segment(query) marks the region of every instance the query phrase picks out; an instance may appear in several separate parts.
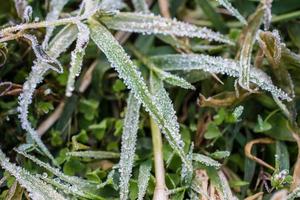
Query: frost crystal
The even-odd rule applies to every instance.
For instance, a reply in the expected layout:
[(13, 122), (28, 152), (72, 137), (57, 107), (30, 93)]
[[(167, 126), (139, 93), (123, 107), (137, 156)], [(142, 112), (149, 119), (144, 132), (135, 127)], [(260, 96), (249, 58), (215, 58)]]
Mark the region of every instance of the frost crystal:
[(245, 18), (240, 14), (238, 10), (234, 8), (228, 0), (216, 0), (223, 6), (234, 16), (242, 23), (245, 25), (247, 25), (247, 22)]
[(29, 22), (32, 17), (32, 7), (30, 6), (26, 6), (22, 17), (23, 21), (27, 23), (28, 22)]
[(157, 69), (159, 70), (155, 70), (156, 74), (158, 75), (160, 79), (172, 85), (182, 87), (182, 88), (195, 90), (195, 87), (188, 82), (184, 79), (182, 78), (165, 71), (161, 70)]
[(225, 200), (238, 200), (238, 198), (233, 195), (229, 185), (228, 181), (225, 176), (223, 172), (221, 171), (219, 171), (218, 174), (220, 180), (220, 184), (222, 192), (223, 198)]
[(66, 198), (64, 197), (55, 190), (54, 190), (52, 186), (47, 184), (43, 181), (37, 176), (31, 174), (26, 170), (11, 163), (9, 161), (1, 150), (0, 151), (0, 165), (12, 175), (13, 175), (23, 188), (24, 187), (28, 191), (30, 195), (29, 196), (34, 200), (47, 200), (51, 199), (60, 200), (66, 200)]
[[(36, 87), (40, 83), (41, 83), (46, 72), (51, 69), (58, 71), (61, 69), (58, 70), (52, 66), (40, 60), (49, 60), (51, 62), (75, 40), (74, 35), (73, 38), (68, 34), (71, 29), (64, 29), (58, 34), (62, 38), (56, 39), (52, 42), (51, 47), (48, 53), (51, 59), (49, 59), (47, 54), (44, 54), (44, 51), (39, 51), (41, 49), (37, 42), (36, 38), (34, 36), (26, 34), (25, 37), (30, 40), (36, 52), (36, 56), (41, 58), (35, 62), (31, 72), (28, 77), (26, 82), (23, 84), (23, 88), (22, 92), (19, 97), (19, 103), (18, 110), (22, 128), (27, 131), (30, 136), (37, 144), (45, 154), (55, 162), (53, 157), (48, 150), (37, 133), (32, 127), (28, 119), (28, 108), (32, 101), (32, 97)], [(62, 48), (53, 48), (59, 46)]]
[[(180, 55), (176, 54), (171, 55), (155, 56), (151, 58), (153, 62), (164, 70), (171, 71), (176, 71), (180, 70), (181, 71), (202, 70), (206, 72), (225, 74), (234, 77), (239, 77), (239, 66), (237, 62), (233, 60), (229, 59), (225, 59), (221, 57), (214, 57), (206, 55), (197, 54), (182, 54)], [(271, 78), (265, 73), (261, 70), (255, 67), (251, 67), (250, 72), (250, 81), (258, 86), (262, 89), (271, 92), (273, 96), (283, 100), (292, 101), (291, 97), (286, 93), (279, 88), (276, 87), (272, 82)]]
[(151, 173), (151, 164), (145, 163), (146, 164), (142, 164), (139, 169), (138, 184), (138, 200), (143, 200), (146, 193), (147, 188)]
[(182, 37), (195, 37), (209, 40), (210, 41), (216, 41), (226, 43), (233, 45), (234, 43), (221, 34), (213, 31), (204, 27), (201, 28), (184, 22), (180, 22), (175, 19), (169, 19), (158, 16), (152, 14), (132, 13), (120, 12), (113, 16), (109, 17), (102, 17), (101, 20), (108, 28), (112, 29), (125, 31), (130, 32), (136, 32), (146, 34), (155, 34), (172, 35)]
[(107, 159), (118, 158), (121, 156), (117, 153), (104, 151), (73, 151), (75, 152), (70, 152), (66, 153), (67, 156), (78, 157), (86, 158), (103, 159)]
[(128, 198), (129, 188), (129, 181), (131, 176), (134, 160), (136, 143), (137, 137), (139, 117), (140, 103), (134, 96), (135, 95), (131, 92), (128, 98), (127, 105), (127, 109), (124, 121), (124, 125), (123, 129), (122, 138), (121, 155), (119, 164), (120, 180), (120, 198), (121, 200), (125, 200)]
[(132, 0), (132, 2), (134, 6), (134, 10), (137, 11), (145, 13), (150, 13), (147, 3), (145, 0)]
[(271, 7), (272, 9), (272, 4), (273, 0), (263, 0), (262, 3), (263, 1), (264, 9), (264, 30), (268, 30), (270, 26), (272, 18)]
[(89, 186), (90, 184), (85, 180), (74, 176), (70, 176), (66, 175), (63, 173), (57, 168), (55, 168), (46, 163), (45, 163), (33, 156), (21, 151), (17, 149), (15, 149), (17, 153), (18, 153), (29, 159), (41, 167), (47, 170), (56, 176), (60, 179), (70, 184), (76, 185), (76, 187), (80, 188), (84, 188)]
[[(161, 107), (160, 102), (154, 99), (150, 93), (148, 88), (140, 73), (137, 68), (130, 59), (123, 49), (118, 43), (108, 30), (104, 28), (101, 24), (95, 21), (90, 21), (91, 37), (97, 45), (103, 52), (111, 63), (113, 68), (115, 68), (119, 74), (119, 77), (123, 79), (128, 88), (130, 88), (134, 94), (136, 99), (142, 103), (146, 110), (152, 117), (166, 136), (168, 136), (168, 141), (174, 149), (179, 155), (184, 163), (186, 163), (189, 168), (193, 168), (192, 167), (186, 158), (183, 150), (183, 146), (179, 133), (178, 126), (171, 126), (174, 124), (169, 121), (170, 117), (165, 118), (167, 113), (165, 113), (159, 109)], [(173, 115), (173, 111), (169, 114)]]
[(75, 86), (75, 78), (79, 75), (81, 71), (81, 67), (83, 62), (83, 58), (85, 53), (85, 50), (89, 41), (89, 30), (87, 26), (84, 24), (79, 22), (77, 23), (78, 31), (78, 38), (76, 44), (75, 50), (72, 52), (71, 57), (71, 66), (67, 84), (66, 92), (66, 96), (70, 97), (71, 96)]
[(234, 116), (236, 120), (238, 120), (242, 114), (244, 110), (244, 107), (243, 106), (239, 106), (235, 108), (233, 113), (233, 117)]
[(198, 154), (194, 153), (193, 156), (193, 160), (203, 164), (207, 166), (218, 168), (222, 167), (220, 166), (222, 165), (218, 162), (207, 156), (200, 154), (196, 153)]
[[(50, 5), (50, 10), (47, 15), (46, 17), (46, 21), (53, 21), (58, 19), (60, 14), (62, 10), (65, 5), (69, 0), (51, 0)], [(52, 27), (47, 27), (46, 32), (45, 38), (42, 45), (44, 49), (46, 49), (48, 45), (49, 40), (52, 35), (54, 28), (54, 27), (50, 26)]]

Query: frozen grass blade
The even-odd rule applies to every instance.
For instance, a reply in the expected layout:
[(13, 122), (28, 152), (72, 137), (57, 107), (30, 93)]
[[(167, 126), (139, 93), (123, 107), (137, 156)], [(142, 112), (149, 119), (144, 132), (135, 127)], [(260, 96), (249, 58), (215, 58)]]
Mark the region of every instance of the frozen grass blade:
[(264, 12), (264, 29), (265, 31), (268, 30), (271, 24), (272, 18), (272, 11), (271, 13), (272, 4), (273, 0), (262, 0), (262, 2), (264, 6), (265, 11)]
[(190, 89), (195, 90), (195, 87), (188, 82), (184, 79), (182, 78), (165, 71), (161, 70), (157, 69), (159, 70), (155, 70), (156, 74), (158, 75), (160, 79), (172, 85), (181, 87), (185, 89)]
[(218, 162), (207, 156), (200, 154), (196, 153), (198, 154), (194, 153), (193, 156), (192, 160), (193, 159), (195, 161), (205, 165), (209, 167), (211, 167), (220, 168), (221, 166), (222, 165)]
[(138, 200), (143, 200), (147, 190), (148, 184), (151, 174), (151, 162), (148, 162), (141, 164), (139, 169), (138, 184)]
[(160, 102), (156, 102), (153, 98), (149, 91), (149, 90), (136, 66), (132, 62), (124, 50), (118, 43), (108, 30), (104, 27), (98, 22), (94, 20), (90, 20), (91, 36), (93, 40), (97, 45), (104, 53), (113, 66), (119, 73), (119, 77), (123, 79), (125, 83), (132, 91), (137, 99), (141, 101), (147, 112), (151, 113), (150, 114), (159, 126), (163, 132), (168, 138), (168, 142), (175, 145), (171, 145), (181, 158), (183, 162), (187, 165), (189, 169), (193, 169), (191, 165), (186, 158), (183, 149), (183, 143), (180, 137), (178, 127), (173, 127), (160, 109)]
[(245, 18), (240, 14), (238, 10), (233, 7), (231, 3), (227, 0), (217, 0), (220, 4), (226, 8), (229, 12), (239, 20), (242, 24), (247, 25), (247, 22)]
[(29, 192), (30, 196), (33, 200), (47, 200), (51, 199), (60, 200), (67, 200), (67, 198), (66, 198), (56, 191), (52, 186), (47, 184), (43, 181), (37, 176), (31, 174), (26, 170), (11, 163), (9, 161), (1, 150), (0, 151), (0, 163), (3, 169), (7, 170), (11, 175), (13, 175), (23, 188), (24, 187)]
[(138, 12), (149, 13), (150, 13), (150, 11), (148, 7), (147, 2), (144, 0), (132, 0), (133, 6), (134, 6), (134, 10)]
[[(24, 83), (22, 92), (19, 97), (19, 105), (18, 110), (22, 128), (27, 131), (30, 136), (37, 144), (46, 155), (55, 163), (56, 163), (53, 157), (41, 140), (37, 133), (32, 127), (30, 122), (28, 119), (28, 115), (29, 105), (31, 104), (34, 91), (38, 84), (42, 82), (44, 75), (51, 69), (56, 69), (50, 65), (44, 62), (39, 61), (35, 61), (34, 65), (31, 72), (28, 77), (26, 82)], [(76, 39), (76, 35), (71, 34), (75, 32), (71, 25), (58, 33), (59, 38), (54, 38), (52, 43), (50, 45), (50, 49), (47, 53), (51, 59), (56, 59), (61, 52), (65, 51), (67, 47), (71, 45), (72, 42)]]
[(253, 15), (249, 17), (249, 21), (248, 25), (244, 28), (242, 33), (240, 37), (243, 39), (240, 41), (241, 45), (239, 61), (240, 69), (240, 73), (238, 81), (240, 86), (245, 89), (251, 91), (250, 86), (250, 75), (251, 61), (253, 45), (254, 45), (259, 28), (262, 22), (263, 15), (264, 9), (260, 6), (259, 6), (256, 11)]
[[(65, 5), (69, 0), (51, 0), (50, 3), (50, 10), (47, 15), (46, 17), (46, 21), (53, 21), (58, 19), (60, 14), (62, 10)], [(46, 49), (48, 45), (48, 43), (52, 35), (54, 28), (55, 27), (47, 27), (46, 32), (46, 33), (42, 46)]]
[(81, 189), (91, 187), (91, 184), (87, 181), (83, 179), (74, 176), (70, 176), (66, 175), (57, 168), (55, 168), (51, 166), (47, 163), (42, 162), (42, 161), (35, 157), (19, 150), (17, 149), (15, 149), (17, 153), (18, 153), (29, 159), (41, 167), (47, 170), (52, 173), (60, 179)]
[(77, 23), (78, 31), (78, 36), (75, 49), (72, 53), (71, 56), (71, 66), (69, 74), (68, 79), (66, 90), (66, 96), (69, 97), (71, 96), (73, 91), (75, 87), (75, 78), (80, 74), (83, 61), (83, 58), (85, 54), (85, 50), (88, 44), (89, 40), (89, 31), (88, 27), (84, 24), (80, 22)]
[[(206, 55), (196, 54), (172, 54), (174, 55), (155, 56), (151, 58), (153, 62), (164, 70), (171, 71), (181, 71), (202, 70), (206, 72), (214, 73), (225, 74), (230, 76), (239, 78), (239, 69), (240, 71), (239, 65), (236, 61), (229, 59), (225, 59), (221, 57), (215, 57)], [(274, 85), (270, 77), (261, 70), (257, 68), (253, 67), (250, 70), (250, 81), (258, 86), (263, 90), (270, 92), (273, 96), (277, 97), (283, 100), (291, 101), (293, 99), (289, 95)]]
[(121, 153), (119, 165), (120, 179), (120, 198), (121, 200), (125, 200), (128, 198), (129, 188), (129, 182), (131, 175), (134, 162), (135, 150), (137, 137), (139, 117), (140, 103), (134, 96), (135, 95), (131, 92), (129, 95), (127, 103), (127, 108), (124, 121), (124, 124), (122, 136), (122, 140)]
[(157, 34), (170, 35), (182, 37), (190, 37), (190, 38), (194, 37), (204, 39), (211, 41), (223, 42), (232, 45), (234, 43), (221, 34), (213, 31), (204, 27), (202, 28), (184, 22), (180, 22), (174, 19), (169, 19), (158, 16), (151, 14), (133, 13), (119, 12), (112, 16), (108, 16), (102, 17), (99, 20), (105, 24), (108, 28), (118, 30), (130, 32), (135, 32), (145, 34)]
[(119, 158), (120, 156), (120, 154), (118, 153), (103, 151), (75, 151), (73, 152), (67, 152), (66, 154), (67, 156), (78, 157), (85, 158), (102, 159), (110, 159)]

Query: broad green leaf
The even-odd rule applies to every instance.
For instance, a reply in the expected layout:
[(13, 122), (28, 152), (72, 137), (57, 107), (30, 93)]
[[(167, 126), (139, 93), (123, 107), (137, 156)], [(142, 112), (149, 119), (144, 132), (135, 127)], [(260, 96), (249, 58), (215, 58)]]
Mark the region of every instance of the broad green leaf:
[(259, 132), (264, 132), (270, 130), (272, 127), (272, 125), (265, 120), (262, 119), (260, 115), (258, 115), (258, 121), (255, 127), (254, 128), (254, 132), (261, 133)]
[(23, 188), (24, 187), (29, 192), (30, 196), (33, 200), (47, 200), (51, 199), (62, 200), (67, 200), (67, 198), (66, 198), (59, 193), (50, 185), (49, 185), (43, 181), (37, 176), (30, 173), (26, 170), (22, 168), (17, 166), (9, 161), (6, 157), (4, 153), (0, 150), (0, 165), (12, 175), (13, 175)]
[(125, 31), (130, 32), (136, 32), (146, 34), (155, 34), (172, 35), (182, 37), (195, 37), (209, 40), (210, 41), (216, 41), (226, 43), (231, 45), (234, 43), (228, 39), (224, 36), (218, 33), (206, 28), (202, 28), (186, 23), (175, 20), (165, 18), (151, 14), (129, 13), (121, 12), (111, 16), (105, 16), (98, 19), (105, 24), (108, 28), (112, 29)]
[[(239, 64), (235, 61), (230, 59), (226, 59), (221, 57), (216, 57), (200, 54), (169, 54), (171, 55), (155, 56), (151, 57), (151, 59), (156, 65), (167, 71), (181, 71), (202, 70), (206, 72), (225, 74), (234, 77), (239, 77), (239, 69), (240, 71)], [(283, 100), (291, 101), (292, 99), (291, 97), (279, 88), (274, 85), (271, 79), (268, 75), (258, 68), (252, 67), (250, 70), (250, 81), (258, 86), (262, 89), (271, 92), (273, 96), (277, 97)]]
[(204, 138), (207, 139), (212, 139), (220, 137), (222, 135), (218, 127), (215, 123), (210, 123), (207, 128), (206, 133), (205, 131)]
[(139, 118), (140, 104), (139, 100), (137, 100), (132, 92), (130, 92), (127, 103), (127, 108), (124, 121), (123, 133), (122, 134), (122, 139), (121, 154), (119, 163), (120, 181), (120, 198), (121, 200), (125, 200), (128, 198), (129, 188), (129, 182), (132, 172), (134, 161), (136, 144), (137, 138)]
[(93, 40), (97, 45), (103, 52), (111, 63), (113, 68), (114, 68), (118, 71), (120, 78), (122, 78), (127, 86), (131, 89), (134, 94), (136, 99), (142, 102), (142, 103), (145, 108), (150, 114), (159, 126), (167, 137), (168, 141), (179, 155), (184, 163), (191, 169), (193, 168), (186, 158), (183, 149), (183, 144), (179, 134), (179, 127), (175, 127), (170, 124), (169, 120), (165, 117), (164, 113), (168, 113), (170, 111), (163, 111), (159, 110), (161, 102), (157, 102), (151, 95), (147, 86), (136, 66), (132, 62), (127, 55), (124, 50), (118, 43), (107, 29), (102, 25), (98, 22), (94, 20), (90, 20), (91, 36)]

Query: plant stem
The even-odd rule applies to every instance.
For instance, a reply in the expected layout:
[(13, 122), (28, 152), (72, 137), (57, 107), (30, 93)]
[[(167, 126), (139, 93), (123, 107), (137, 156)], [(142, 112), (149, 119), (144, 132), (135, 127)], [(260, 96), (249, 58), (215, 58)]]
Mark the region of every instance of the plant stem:
[(58, 26), (66, 24), (75, 23), (84, 19), (80, 18), (81, 17), (71, 17), (69, 18), (65, 18), (57, 20), (49, 21), (33, 22), (35, 23), (20, 24), (18, 25), (5, 28), (0, 31), (0, 36), (3, 36), (9, 33), (11, 33), (22, 30), (33, 29), (41, 28), (45, 27), (54, 26)]
[(165, 181), (165, 173), (163, 159), (163, 155), (162, 136), (158, 126), (152, 118), (150, 118), (150, 120), (152, 136), (153, 147), (154, 157), (155, 173), (156, 181), (155, 192), (154, 190), (153, 200), (167, 200), (168, 198)]

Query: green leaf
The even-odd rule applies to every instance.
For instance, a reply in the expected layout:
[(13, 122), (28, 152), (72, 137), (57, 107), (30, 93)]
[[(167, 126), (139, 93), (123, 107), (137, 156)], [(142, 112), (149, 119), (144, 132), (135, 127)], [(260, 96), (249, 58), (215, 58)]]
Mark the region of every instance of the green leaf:
[(219, 129), (218, 126), (214, 123), (210, 123), (207, 128), (206, 133), (205, 131), (204, 138), (207, 139), (212, 139), (220, 137), (222, 134)]
[(260, 133), (263, 132), (270, 130), (272, 127), (272, 125), (266, 121), (262, 119), (260, 115), (258, 115), (258, 121), (254, 128), (254, 132)]

